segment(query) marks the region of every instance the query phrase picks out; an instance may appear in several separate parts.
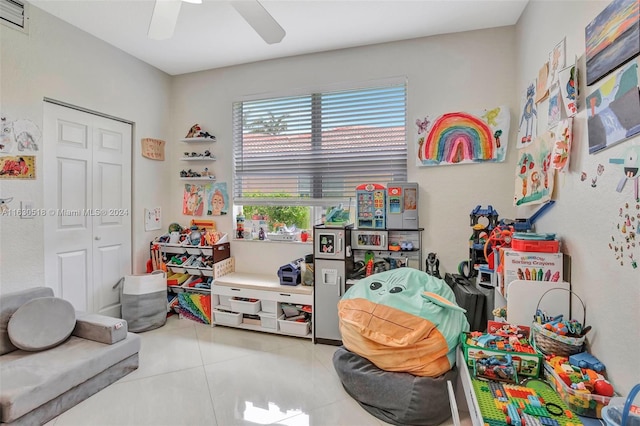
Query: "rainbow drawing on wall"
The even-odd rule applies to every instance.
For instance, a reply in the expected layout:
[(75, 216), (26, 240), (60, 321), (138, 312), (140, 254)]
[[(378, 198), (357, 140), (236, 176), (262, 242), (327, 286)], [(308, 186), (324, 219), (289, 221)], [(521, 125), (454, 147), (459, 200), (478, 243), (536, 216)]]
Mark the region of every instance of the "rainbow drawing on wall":
[(415, 121), (418, 126), (418, 141), (417, 166), (447, 165), (483, 162), (499, 162), (504, 161), (506, 155), (507, 139), (509, 128), (509, 109), (502, 106), (489, 110), (485, 110), (479, 113), (463, 112), (452, 112), (441, 115), (430, 124), (428, 119)]

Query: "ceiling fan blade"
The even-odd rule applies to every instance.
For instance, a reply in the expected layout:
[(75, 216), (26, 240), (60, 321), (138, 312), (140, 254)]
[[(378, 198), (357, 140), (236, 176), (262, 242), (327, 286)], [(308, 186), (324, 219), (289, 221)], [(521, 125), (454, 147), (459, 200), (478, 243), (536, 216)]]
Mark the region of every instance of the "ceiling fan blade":
[(258, 0), (241, 0), (239, 1), (231, 1), (232, 5), (257, 33), (264, 39), (267, 44), (275, 44), (280, 42), (286, 34), (285, 30), (277, 22), (267, 11)]
[(172, 37), (177, 21), (182, 1), (180, 0), (156, 0), (149, 27), (148, 33), (148, 37), (155, 40), (164, 40)]

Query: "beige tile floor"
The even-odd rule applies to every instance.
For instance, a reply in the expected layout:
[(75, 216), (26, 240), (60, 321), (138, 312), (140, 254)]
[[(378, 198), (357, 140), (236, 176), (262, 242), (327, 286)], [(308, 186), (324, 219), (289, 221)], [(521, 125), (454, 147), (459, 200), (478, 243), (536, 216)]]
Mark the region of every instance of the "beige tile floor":
[(387, 424), (365, 412), (344, 390), (333, 368), (332, 356), (336, 348), (332, 346), (313, 344), (311, 340), (243, 330), (220, 326), (212, 327), (174, 316), (161, 328), (140, 334), (142, 341), (139, 369), (50, 421), (46, 426), (185, 425), (193, 426), (204, 425), (221, 426), (274, 424), (291, 426), (314, 425), (380, 426)]

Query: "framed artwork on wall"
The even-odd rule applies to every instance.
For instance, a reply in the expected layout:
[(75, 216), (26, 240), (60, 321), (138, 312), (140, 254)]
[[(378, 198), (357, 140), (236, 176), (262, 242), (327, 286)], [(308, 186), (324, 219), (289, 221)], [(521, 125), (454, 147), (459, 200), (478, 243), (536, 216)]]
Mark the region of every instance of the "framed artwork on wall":
[(622, 68), (604, 82), (599, 89), (585, 98), (588, 120), (589, 153), (592, 154), (636, 135), (640, 133), (640, 93), (638, 89), (638, 64), (632, 63)]
[(636, 56), (640, 53), (640, 0), (613, 0), (585, 29), (587, 85), (591, 85), (599, 80), (624, 63)]

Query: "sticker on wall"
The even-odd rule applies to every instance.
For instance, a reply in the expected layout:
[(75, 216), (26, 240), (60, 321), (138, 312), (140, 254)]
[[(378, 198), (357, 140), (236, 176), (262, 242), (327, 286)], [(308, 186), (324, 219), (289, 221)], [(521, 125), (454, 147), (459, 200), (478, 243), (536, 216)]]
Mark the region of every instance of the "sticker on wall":
[(548, 128), (553, 128), (557, 126), (560, 120), (561, 116), (561, 106), (560, 91), (557, 85), (551, 89), (549, 93), (548, 112)]
[(566, 57), (565, 38), (563, 38), (553, 49), (549, 54), (549, 67), (548, 88), (549, 88), (557, 83), (559, 78), (559, 73), (566, 65)]
[(520, 149), (530, 144), (537, 137), (537, 111), (534, 101), (536, 89), (536, 84), (535, 81), (529, 84), (521, 101), (521, 108), (518, 131), (518, 135), (516, 143), (516, 148)]
[(228, 212), (229, 201), (226, 182), (218, 182), (214, 184), (207, 184), (205, 187), (207, 215), (219, 216), (220, 215), (226, 215)]
[(516, 168), (515, 175), (515, 182), (514, 205), (517, 206), (528, 204), (540, 204), (550, 200), (553, 191), (555, 170), (551, 165), (551, 150), (553, 135), (551, 132), (545, 132), (534, 140), (534, 142), (518, 152), (519, 158)]
[(551, 166), (559, 172), (564, 172), (568, 169), (569, 165), (572, 140), (572, 132), (573, 118), (568, 118), (561, 121), (553, 132), (554, 138), (552, 155), (551, 156)]
[(0, 179), (36, 179), (35, 160), (35, 156), (28, 156), (0, 156)]
[(429, 166), (476, 163), (481, 162), (501, 162), (505, 160), (507, 147), (510, 122), (510, 115), (508, 107), (503, 106), (481, 111), (467, 112), (452, 112), (441, 115), (431, 122), (427, 119), (415, 121), (418, 128), (418, 138), (416, 162), (418, 166)]
[(609, 162), (615, 164), (623, 164), (623, 175), (617, 186), (616, 191), (618, 192), (622, 192), (628, 180), (633, 182), (634, 187), (633, 198), (638, 202), (640, 202), (639, 184), (640, 168), (640, 146), (633, 146), (626, 150), (622, 158), (610, 159)]
[(578, 109), (577, 98), (578, 78), (577, 68), (574, 64), (560, 71), (559, 76), (559, 85), (564, 108), (567, 116), (572, 118), (576, 114)]
[(591, 85), (608, 74), (615, 69), (640, 53), (640, 5), (638, 0), (613, 0), (585, 29), (587, 85)]
[(535, 102), (536, 104), (540, 102), (545, 99), (548, 95), (548, 84), (549, 64), (547, 61), (540, 69), (538, 73), (536, 92)]
[(183, 197), (183, 215), (199, 216), (203, 216), (204, 204), (204, 189), (203, 185), (189, 184), (185, 184), (185, 187)]
[(638, 259), (640, 252), (640, 201), (633, 203), (625, 202), (618, 210), (618, 214), (614, 222), (615, 226), (608, 244), (609, 248), (617, 263), (623, 267), (630, 267), (634, 269), (638, 268)]
[(38, 151), (38, 147), (42, 134), (38, 126), (31, 121), (26, 119), (10, 120), (4, 115), (0, 117), (1, 128), (0, 126), (0, 152), (7, 153), (30, 151)]
[(164, 161), (165, 157), (165, 142), (164, 140), (149, 138), (142, 138), (141, 141), (141, 152), (142, 156), (153, 160)]
[(589, 154), (602, 150), (640, 133), (640, 92), (638, 88), (638, 65), (634, 62), (622, 68), (613, 76), (604, 82), (599, 89), (586, 97), (586, 107), (588, 114), (588, 126)]
[(0, 198), (0, 215), (6, 214), (9, 208), (8, 204), (13, 200), (13, 197), (9, 197), (5, 198)]

